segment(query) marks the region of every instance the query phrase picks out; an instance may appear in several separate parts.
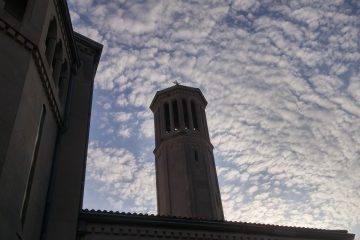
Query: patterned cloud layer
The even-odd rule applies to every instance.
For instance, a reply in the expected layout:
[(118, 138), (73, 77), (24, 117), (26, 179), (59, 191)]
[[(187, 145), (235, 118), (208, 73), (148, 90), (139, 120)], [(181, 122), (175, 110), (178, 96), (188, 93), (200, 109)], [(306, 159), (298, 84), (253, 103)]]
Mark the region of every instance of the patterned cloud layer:
[(181, 84), (200, 88), (208, 100), (207, 115), (212, 142), (215, 147), (216, 161), (226, 219), (231, 220), (327, 228), (343, 228), (360, 233), (360, 8), (359, 1), (258, 1), (254, 0), (238, 1), (137, 1), (71, 0), (69, 4), (75, 30), (104, 44), (104, 51), (96, 78), (84, 206), (89, 208), (156, 213), (153, 126), (152, 114), (148, 107), (156, 91), (171, 86), (176, 79)]

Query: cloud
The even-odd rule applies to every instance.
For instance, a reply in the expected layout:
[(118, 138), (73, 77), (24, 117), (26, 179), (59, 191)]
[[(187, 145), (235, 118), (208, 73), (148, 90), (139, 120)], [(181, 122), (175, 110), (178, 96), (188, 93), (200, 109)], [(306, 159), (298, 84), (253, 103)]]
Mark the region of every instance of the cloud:
[[(97, 186), (97, 191), (107, 195), (106, 199), (111, 209), (122, 211), (123, 206), (127, 203), (127, 209), (135, 211), (141, 209), (144, 211), (150, 212), (154, 211), (152, 206), (155, 204), (155, 193), (153, 187), (155, 183), (154, 172), (154, 165), (151, 161), (146, 162), (141, 156), (137, 158), (129, 150), (122, 148), (109, 148), (99, 147), (96, 142), (91, 142), (88, 151), (87, 175), (86, 173), (87, 185)], [(87, 207), (86, 202), (83, 207)]]
[(141, 135), (147, 138), (154, 137), (154, 121), (151, 119), (144, 121), (141, 126), (140, 131), (141, 131)]
[(128, 138), (132, 135), (131, 134), (132, 129), (131, 128), (122, 126), (118, 131), (118, 135), (121, 137), (126, 138)]
[(94, 147), (94, 144), (90, 144), (88, 152), (88, 164), (87, 162), (88, 171), (87, 172), (92, 179), (109, 184), (122, 180), (133, 180), (132, 172), (136, 170), (135, 160), (133, 155), (125, 149), (105, 148), (98, 148)]
[[(71, 14), (76, 30), (105, 44), (95, 83), (96, 103), (93, 112), (91, 138), (98, 143), (89, 147), (88, 183), (100, 186), (99, 190), (113, 208), (155, 212), (155, 196), (153, 142), (153, 123), (152, 114), (148, 107), (156, 92), (171, 85), (175, 79), (185, 85), (200, 87), (208, 101), (207, 116), (211, 139), (214, 146), (225, 215), (227, 219), (232, 220), (315, 227), (351, 229), (359, 224), (360, 154), (360, 86), (359, 5), (351, 1), (293, 1), (281, 3), (274, 1), (214, 1), (210, 2), (124, 1), (70, 1)], [(132, 175), (129, 179), (125, 176), (131, 169)], [(127, 171), (124, 175), (115, 169)]]
[(114, 117), (115, 121), (120, 122), (125, 122), (131, 119), (132, 115), (132, 113), (120, 112), (116, 112), (114, 115)]

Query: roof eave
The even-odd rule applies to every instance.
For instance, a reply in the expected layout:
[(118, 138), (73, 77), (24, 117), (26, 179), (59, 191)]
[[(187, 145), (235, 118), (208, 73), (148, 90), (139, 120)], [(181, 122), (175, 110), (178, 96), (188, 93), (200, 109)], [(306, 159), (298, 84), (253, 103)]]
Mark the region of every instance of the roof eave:
[(95, 211), (83, 210), (80, 214), (79, 219), (84, 221), (96, 223), (111, 223), (155, 227), (170, 227), (184, 229), (203, 230), (207, 230), (236, 233), (257, 234), (265, 234), (270, 236), (285, 237), (298, 237), (306, 239), (342, 240), (353, 240), (355, 235), (347, 232), (346, 230), (330, 230), (295, 227), (290, 227), (274, 225), (260, 224), (252, 223), (234, 222), (200, 219), (195, 219), (175, 217), (136, 214), (116, 213), (112, 213), (100, 211)]

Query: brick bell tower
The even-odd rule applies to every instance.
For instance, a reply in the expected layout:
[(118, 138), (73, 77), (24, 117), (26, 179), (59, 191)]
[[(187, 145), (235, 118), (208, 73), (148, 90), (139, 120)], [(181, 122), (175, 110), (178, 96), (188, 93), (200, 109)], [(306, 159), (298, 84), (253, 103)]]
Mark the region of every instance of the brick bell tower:
[(157, 198), (158, 214), (176, 216), (196, 218), (202, 218), (212, 220), (223, 220), (224, 218), (219, 188), (213, 154), (213, 147), (210, 141), (205, 112), (205, 108), (208, 103), (199, 89), (180, 85), (177, 82), (176, 85), (157, 92), (150, 106), (150, 108), (154, 114), (155, 128), (155, 148), (154, 152), (156, 160), (156, 176)]

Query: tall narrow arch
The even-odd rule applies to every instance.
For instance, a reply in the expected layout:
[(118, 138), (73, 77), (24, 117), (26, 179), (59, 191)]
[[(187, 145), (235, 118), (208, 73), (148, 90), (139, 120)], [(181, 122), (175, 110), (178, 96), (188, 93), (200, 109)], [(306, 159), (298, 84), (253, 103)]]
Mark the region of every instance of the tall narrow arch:
[(48, 62), (50, 65), (52, 62), (55, 51), (57, 38), (57, 25), (56, 20), (57, 19), (53, 18), (50, 23), (48, 29), (47, 35), (45, 43), (46, 44), (45, 55)]
[(61, 66), (61, 71), (58, 85), (59, 93), (59, 97), (61, 102), (63, 102), (65, 98), (67, 86), (68, 85), (69, 73), (69, 68), (67, 60), (65, 59)]
[(166, 132), (170, 132), (171, 131), (170, 122), (170, 113), (169, 104), (166, 102), (164, 105), (164, 113), (165, 117), (164, 115), (165, 121), (165, 130)]
[(192, 115), (193, 123), (194, 130), (198, 130), (198, 120), (196, 110), (196, 106), (194, 101), (191, 101), (191, 111)]
[(56, 85), (60, 84), (59, 83), (59, 79), (61, 71), (63, 55), (63, 49), (61, 41), (60, 41), (56, 44), (55, 51), (52, 63), (52, 73), (53, 79)]

